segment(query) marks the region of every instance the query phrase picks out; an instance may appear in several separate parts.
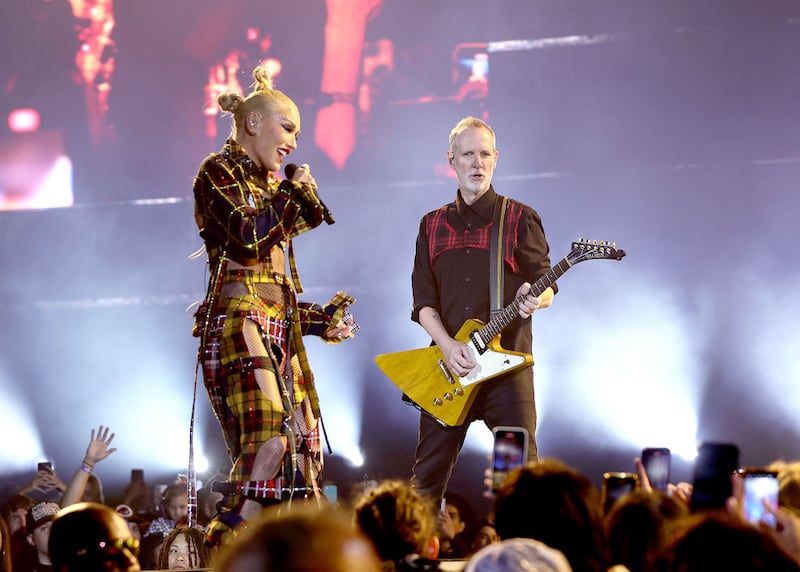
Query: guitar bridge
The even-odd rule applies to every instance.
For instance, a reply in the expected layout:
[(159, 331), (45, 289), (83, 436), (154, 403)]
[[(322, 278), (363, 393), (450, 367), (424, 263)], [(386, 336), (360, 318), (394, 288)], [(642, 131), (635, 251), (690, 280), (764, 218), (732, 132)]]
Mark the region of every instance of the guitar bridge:
[(455, 384), (455, 378), (454, 378), (442, 359), (439, 359), (437, 363), (439, 367), (443, 373), (445, 377), (450, 384)]

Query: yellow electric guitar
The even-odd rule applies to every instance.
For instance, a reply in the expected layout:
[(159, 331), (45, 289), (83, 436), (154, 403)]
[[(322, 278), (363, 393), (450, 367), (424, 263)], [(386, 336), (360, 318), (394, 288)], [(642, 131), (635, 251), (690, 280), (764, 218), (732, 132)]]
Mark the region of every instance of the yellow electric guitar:
[[(518, 315), (519, 300), (514, 300), (485, 324), (478, 319), (466, 320), (455, 337), (471, 350), (478, 365), (463, 378), (453, 374), (446, 365), (442, 352), (435, 346), (377, 355), (376, 363), (389, 379), (417, 406), (428, 413), (444, 425), (457, 426), (464, 423), (479, 384), (502, 374), (512, 372), (532, 364), (532, 355), (507, 350), (500, 345), (500, 334)], [(582, 240), (573, 243), (570, 253), (531, 286), (531, 293), (538, 297), (573, 265), (587, 260), (604, 259), (621, 260), (626, 254), (612, 243)]]

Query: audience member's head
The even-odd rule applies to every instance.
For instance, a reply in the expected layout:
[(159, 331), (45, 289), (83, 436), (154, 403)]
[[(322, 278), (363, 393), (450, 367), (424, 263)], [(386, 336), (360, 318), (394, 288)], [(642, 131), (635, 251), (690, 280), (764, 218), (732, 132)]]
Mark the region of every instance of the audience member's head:
[(361, 530), (373, 543), (381, 560), (397, 562), (413, 555), (431, 559), (436, 557), (433, 543), (436, 530), (436, 520), (435, 509), (429, 500), (423, 497), (414, 489), (404, 482), (393, 480), (384, 482), (364, 493), (354, 504), (355, 522)]
[(55, 572), (98, 572), (102, 571), (121, 572), (138, 572), (140, 568), (137, 558), (138, 543), (131, 535), (125, 520), (111, 508), (101, 504), (81, 502), (61, 509), (52, 523), (49, 544), (50, 556)]
[(38, 502), (31, 506), (26, 517), (27, 528), (27, 539), (30, 545), (34, 547), (37, 561), (42, 564), (50, 565), (50, 560), (48, 546), (52, 522), (55, 518), (60, 509), (59, 505), (53, 502), (46, 501)]
[(140, 556), (140, 563), (146, 568), (155, 567), (166, 536), (179, 524), (187, 524), (188, 516), (188, 492), (186, 483), (175, 483), (164, 488), (159, 505), (160, 516), (152, 520), (142, 537)]
[(188, 493), (186, 484), (179, 483), (168, 486), (163, 493), (161, 506), (162, 516), (171, 520), (177, 523), (185, 523), (188, 516)]
[(143, 535), (143, 529), (145, 525), (145, 521), (135, 513), (131, 506), (125, 504), (121, 504), (116, 506), (115, 510), (126, 522), (131, 533), (131, 536), (141, 542)]
[(5, 501), (0, 509), (0, 514), (8, 526), (9, 531), (12, 535), (21, 530), (24, 530), (26, 526), (26, 517), (28, 511), (35, 501), (29, 496), (21, 494), (15, 494)]
[(471, 533), (475, 518), (473, 509), (467, 499), (462, 496), (449, 491), (445, 495), (445, 509), (449, 514), (458, 534), (462, 534)]
[(199, 529), (187, 526), (178, 526), (169, 533), (164, 540), (155, 567), (160, 570), (184, 570), (211, 567), (211, 550), (205, 543), (205, 533)]
[(642, 572), (649, 569), (652, 559), (662, 544), (665, 523), (689, 514), (689, 510), (686, 504), (660, 491), (651, 491), (637, 490), (626, 495), (615, 504), (606, 518), (606, 536), (608, 540), (610, 563), (625, 565), (630, 572)]
[(370, 542), (353, 525), (351, 518), (339, 509), (328, 505), (321, 507), (294, 504), (290, 505), (283, 504), (265, 508), (255, 519), (248, 522), (247, 528), (221, 547), (215, 562), (215, 572), (379, 572), (380, 562)]
[(680, 518), (665, 525), (667, 540), (664, 547), (656, 561), (654, 569), (660, 572), (705, 572), (713, 570), (735, 570), (739, 572), (761, 571), (780, 572), (798, 572), (800, 566), (780, 549), (772, 538), (755, 527), (720, 511), (712, 513), (696, 514)]
[(475, 533), (471, 539), (470, 548), (471, 552), (473, 553), (490, 544), (498, 542), (499, 538), (494, 523), (490, 520), (486, 519), (478, 522)]
[(585, 475), (555, 459), (544, 459), (531, 462), (511, 472), (497, 492), (494, 503), (494, 513), (496, 530), (501, 539), (520, 537), (537, 539), (564, 553), (573, 569), (588, 572), (606, 570), (605, 544), (603, 530), (603, 513), (599, 491)]
[(483, 548), (471, 557), (466, 566), (465, 572), (572, 572), (570, 565), (563, 553), (537, 540), (528, 538), (512, 538), (488, 545)]

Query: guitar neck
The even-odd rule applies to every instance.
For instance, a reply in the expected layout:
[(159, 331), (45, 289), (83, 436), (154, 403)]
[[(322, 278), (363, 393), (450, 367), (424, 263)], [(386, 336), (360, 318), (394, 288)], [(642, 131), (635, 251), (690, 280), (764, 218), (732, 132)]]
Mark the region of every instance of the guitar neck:
[[(515, 319), (519, 316), (518, 311), (522, 298), (516, 298), (479, 330), (482, 339), (487, 343), (493, 339)], [(569, 257), (565, 257), (551, 268), (541, 277), (531, 285), (530, 293), (538, 297), (572, 266)]]

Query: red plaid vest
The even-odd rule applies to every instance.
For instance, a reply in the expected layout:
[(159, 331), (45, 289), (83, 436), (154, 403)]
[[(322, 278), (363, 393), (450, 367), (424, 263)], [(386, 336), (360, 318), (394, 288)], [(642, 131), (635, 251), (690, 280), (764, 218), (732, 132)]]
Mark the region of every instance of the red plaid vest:
[[(426, 228), (428, 239), (429, 256), (431, 267), (435, 264), (437, 257), (445, 252), (453, 249), (476, 248), (489, 250), (493, 222), (477, 229), (459, 231), (453, 228), (447, 221), (447, 211), (455, 206), (447, 205), (430, 213), (426, 218)], [(504, 259), (514, 273), (518, 272), (518, 266), (513, 256), (517, 245), (518, 227), (522, 213), (522, 206), (509, 198), (504, 226), (503, 247)]]

